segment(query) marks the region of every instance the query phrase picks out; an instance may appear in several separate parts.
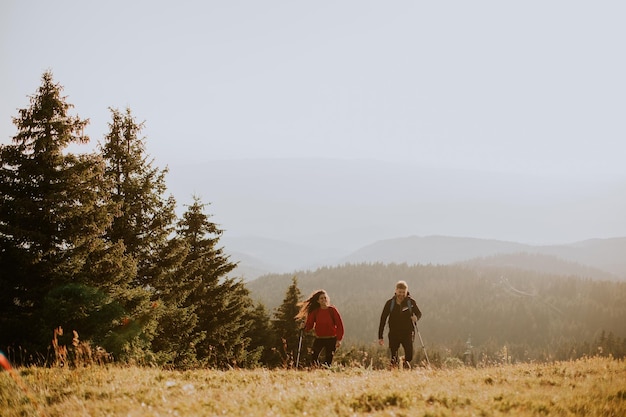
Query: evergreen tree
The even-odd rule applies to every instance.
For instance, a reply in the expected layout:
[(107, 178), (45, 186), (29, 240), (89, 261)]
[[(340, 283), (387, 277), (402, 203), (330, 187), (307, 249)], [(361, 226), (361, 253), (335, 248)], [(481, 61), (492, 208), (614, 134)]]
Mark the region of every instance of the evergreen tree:
[(250, 341), (246, 334), (251, 322), (249, 314), (254, 305), (250, 297), (249, 292), (240, 278), (226, 278), (218, 285), (222, 288), (215, 292), (219, 298), (220, 293), (224, 294), (221, 303), (214, 303), (215, 308), (211, 308), (207, 310), (204, 305), (200, 306), (199, 312), (201, 329), (206, 329), (207, 338), (206, 344), (209, 348), (208, 362), (210, 366), (222, 368), (227, 367), (244, 367), (248, 358), (248, 348)]
[(112, 119), (101, 152), (105, 162), (105, 175), (111, 184), (107, 192), (120, 208), (105, 236), (111, 242), (124, 244), (125, 252), (136, 262), (137, 270), (131, 284), (135, 292), (124, 303), (127, 317), (124, 335), (118, 340), (123, 346), (125, 359), (144, 360), (154, 360), (146, 355), (150, 353), (151, 344), (158, 331), (158, 319), (171, 307), (161, 302), (161, 297), (173, 280), (173, 276), (185, 255), (185, 248), (175, 239), (169, 239), (175, 228), (175, 201), (172, 196), (166, 197), (165, 171), (153, 166), (153, 161), (148, 159), (143, 139), (140, 135), (144, 125), (136, 121), (129, 108), (125, 113), (111, 108)]
[(248, 291), (241, 280), (227, 276), (236, 266), (218, 245), (223, 231), (204, 214), (205, 205), (201, 203), (198, 197), (194, 197), (194, 202), (189, 207), (178, 224), (177, 236), (190, 248), (182, 267), (187, 273), (179, 290), (189, 294), (186, 299), (181, 300), (182, 306), (191, 309), (198, 316), (197, 334), (201, 334), (204, 340), (196, 346), (198, 358), (210, 366), (221, 367), (242, 365), (245, 361), (249, 339), (245, 336), (249, 323), (249, 312), (253, 306)]
[(275, 332), (278, 338), (279, 345), (277, 347), (278, 351), (283, 355), (283, 361), (286, 366), (291, 366), (295, 364), (297, 353), (300, 327), (302, 323), (298, 322), (295, 318), (299, 311), (298, 303), (301, 301), (301, 293), (298, 287), (297, 277), (292, 277), (292, 283), (288, 288), (282, 303), (275, 311), (275, 318), (272, 323)]
[[(72, 107), (61, 94), (62, 87), (54, 82), (51, 71), (46, 71), (42, 77), (42, 83), (36, 94), (30, 97), (30, 107), (19, 110), (19, 116), (12, 119), (18, 130), (12, 144), (2, 146), (0, 154), (0, 284), (3, 288), (0, 305), (0, 345), (17, 345), (43, 352), (51, 337), (53, 328), (62, 325), (75, 325), (84, 327), (75, 329), (88, 338), (97, 335), (88, 333), (96, 330), (107, 333), (117, 317), (114, 288), (124, 284), (132, 274), (134, 264), (124, 257), (120, 245), (108, 244), (101, 238), (105, 229), (110, 225), (115, 206), (101, 190), (106, 187), (103, 160), (96, 154), (77, 155), (67, 152), (68, 145), (88, 143), (89, 138), (82, 133), (88, 121), (68, 114)], [(64, 293), (73, 295), (65, 301), (64, 309), (50, 307)], [(103, 328), (95, 325), (94, 320), (108, 319)], [(106, 314), (93, 315), (95, 310)]]
[[(179, 235), (170, 240), (171, 247), (177, 249), (172, 251), (175, 255), (171, 270), (164, 281), (160, 283), (158, 293), (161, 305), (158, 326), (155, 330), (155, 336), (150, 346), (156, 357), (157, 363), (164, 364), (178, 368), (190, 368), (199, 365), (196, 353), (196, 347), (204, 338), (204, 334), (197, 332), (198, 318), (195, 312), (197, 306), (189, 304), (189, 296), (194, 287), (193, 274), (188, 269), (183, 258), (189, 255), (189, 247)], [(178, 256), (183, 256), (179, 263)]]
[(276, 348), (277, 344), (277, 338), (270, 320), (270, 316), (264, 304), (258, 303), (256, 307), (249, 313), (250, 321), (250, 325), (246, 334), (250, 341), (248, 352), (247, 366), (252, 367), (252, 366), (261, 365), (271, 367), (279, 366), (281, 363), (281, 356), (279, 352)]
[(176, 218), (175, 209), (176, 202), (173, 196), (165, 197), (166, 189), (165, 177), (167, 169), (162, 170), (152, 165), (154, 161), (149, 159), (146, 153), (144, 141), (140, 136), (144, 123), (138, 123), (128, 108), (124, 114), (116, 109), (110, 109), (113, 118), (109, 125), (109, 132), (105, 137), (105, 142), (101, 149), (106, 165), (105, 175), (113, 182), (110, 191), (112, 200), (118, 204), (120, 209), (107, 233), (107, 237), (114, 242), (123, 241), (127, 253), (133, 256), (137, 262), (137, 273), (135, 285), (157, 287), (170, 267), (168, 238), (174, 231)]

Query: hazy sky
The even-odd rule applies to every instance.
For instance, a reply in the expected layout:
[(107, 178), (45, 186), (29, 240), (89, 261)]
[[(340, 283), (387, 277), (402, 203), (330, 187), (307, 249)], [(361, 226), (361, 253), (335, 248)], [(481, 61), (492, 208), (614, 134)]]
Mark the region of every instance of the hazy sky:
[(219, 159), (314, 157), (400, 161), (418, 166), (543, 175), (551, 177), (626, 180), (626, 1), (363, 1), (104, 1), (100, 2), (4, 0), (0, 4), (0, 143), (8, 143), (16, 130), (11, 120), (39, 87), (42, 73), (49, 68), (80, 116), (92, 120), (87, 132), (95, 143), (105, 135), (110, 117), (107, 107), (130, 108), (139, 121), (145, 121), (148, 151), (162, 167)]

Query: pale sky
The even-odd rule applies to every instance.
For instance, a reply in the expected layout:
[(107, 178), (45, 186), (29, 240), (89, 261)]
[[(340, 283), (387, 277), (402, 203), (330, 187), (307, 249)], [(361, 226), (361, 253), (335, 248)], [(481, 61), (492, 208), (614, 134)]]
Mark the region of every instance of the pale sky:
[[(566, 179), (595, 178), (626, 183), (626, 1), (500, 1), (165, 1), (57, 1), (1, 0), (0, 11), (0, 143), (9, 143), (16, 130), (11, 120), (40, 86), (42, 73), (50, 68), (79, 116), (92, 120), (87, 132), (95, 145), (106, 133), (110, 115), (107, 107), (130, 108), (139, 121), (145, 121), (148, 151), (160, 167), (227, 159), (298, 158), (368, 159), (430, 167), (538, 175)], [(616, 233), (626, 232), (623, 221)]]

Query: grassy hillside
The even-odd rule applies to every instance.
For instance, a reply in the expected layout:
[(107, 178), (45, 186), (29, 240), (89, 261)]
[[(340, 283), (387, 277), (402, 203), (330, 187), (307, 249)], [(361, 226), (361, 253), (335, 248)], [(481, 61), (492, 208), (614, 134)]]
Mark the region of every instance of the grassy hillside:
[(590, 417), (626, 415), (626, 366), (624, 362), (605, 358), (588, 358), (583, 360), (545, 364), (523, 364), (481, 368), (427, 369), (376, 371), (362, 367), (334, 368), (330, 370), (299, 371), (237, 370), (224, 371), (206, 370), (178, 372), (152, 368), (122, 367), (91, 367), (76, 369), (20, 368), (16, 374), (22, 387), (6, 372), (0, 372), (0, 412), (3, 417), (34, 416), (127, 416), (140, 417), (169, 415), (190, 416), (457, 416), (581, 416)]

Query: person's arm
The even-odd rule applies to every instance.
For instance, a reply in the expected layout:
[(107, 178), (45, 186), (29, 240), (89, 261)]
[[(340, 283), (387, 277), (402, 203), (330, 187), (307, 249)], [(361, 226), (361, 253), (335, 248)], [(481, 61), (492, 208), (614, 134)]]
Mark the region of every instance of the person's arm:
[(414, 299), (412, 299), (412, 315), (416, 316), (416, 321), (420, 319), (422, 315), (422, 314)]
[(379, 326), (378, 335), (379, 342), (384, 340), (383, 339), (383, 334), (384, 330), (389, 314), (390, 300), (388, 300), (385, 304), (383, 310), (381, 314)]
[(337, 309), (332, 306), (328, 308), (332, 308), (334, 310), (330, 313), (333, 314), (335, 327), (336, 327), (336, 343), (335, 347), (338, 349), (341, 345), (344, 334), (344, 330), (343, 323), (341, 316)]
[(419, 308), (418, 309), (416, 305), (415, 307), (415, 316), (417, 317), (417, 321), (418, 320), (422, 318), (422, 313)]
[(342, 341), (344, 334), (344, 328), (341, 316), (337, 309), (334, 307), (329, 307), (333, 309), (334, 316), (336, 329), (337, 341), (340, 342)]

